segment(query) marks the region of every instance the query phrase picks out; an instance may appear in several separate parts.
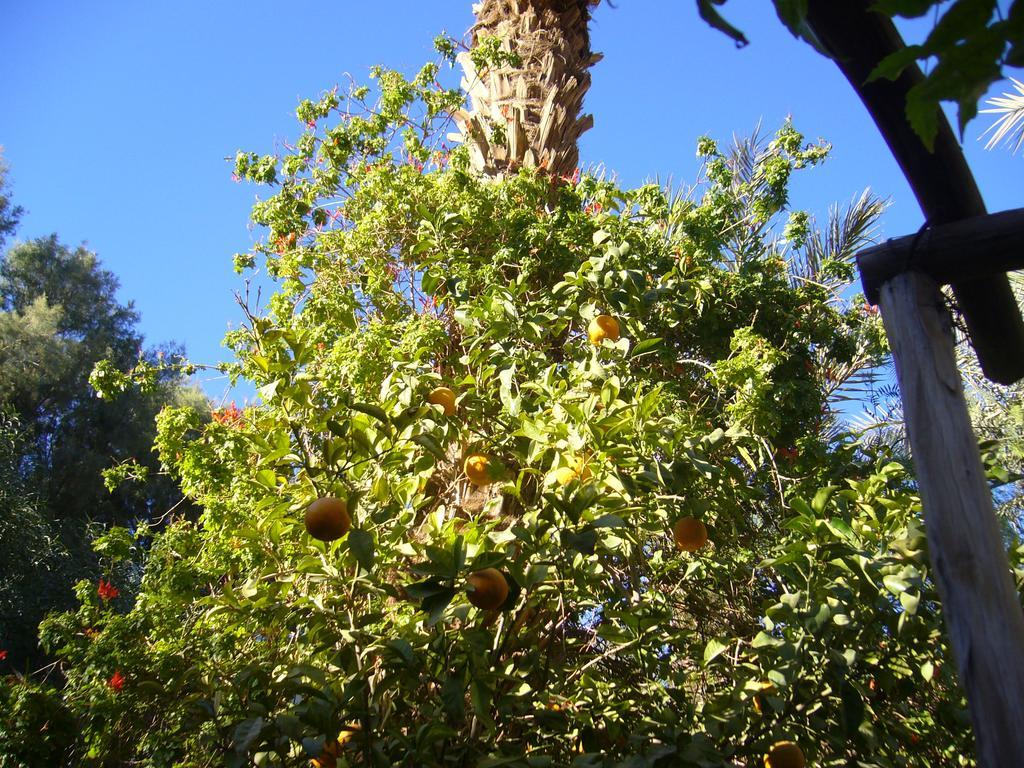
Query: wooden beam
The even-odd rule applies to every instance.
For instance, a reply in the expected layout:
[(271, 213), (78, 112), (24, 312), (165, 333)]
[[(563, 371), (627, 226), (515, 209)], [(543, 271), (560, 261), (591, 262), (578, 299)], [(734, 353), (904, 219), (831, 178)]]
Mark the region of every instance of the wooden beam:
[(986, 768), (1018, 768), (1024, 765), (1024, 619), (967, 410), (955, 358), (951, 323), (936, 283), (920, 272), (906, 272), (891, 278), (880, 290), (880, 310), (893, 353), (922, 501), (930, 558), (961, 683), (967, 695), (980, 765)]
[(1024, 268), (1024, 208), (979, 216), (927, 229), (917, 234), (889, 240), (879, 245), (861, 250), (856, 257), (866, 297), (873, 304), (877, 304), (881, 286), (894, 276), (908, 270), (915, 270), (923, 272), (942, 285), (964, 280), (973, 280)]
[[(906, 46), (889, 16), (869, 10), (875, 0), (808, 0), (808, 23), (863, 101), (904, 173), (928, 221), (933, 226), (986, 213), (980, 193), (948, 121), (940, 110), (938, 117), (939, 126), (933, 152), (929, 152), (909, 124), (905, 112), (907, 91), (925, 78), (916, 63), (908, 66), (894, 82), (883, 79), (868, 83), (867, 78), (882, 58)], [(993, 381), (1010, 384), (1024, 377), (1024, 322), (1005, 275), (953, 282), (952, 288), (985, 375)]]

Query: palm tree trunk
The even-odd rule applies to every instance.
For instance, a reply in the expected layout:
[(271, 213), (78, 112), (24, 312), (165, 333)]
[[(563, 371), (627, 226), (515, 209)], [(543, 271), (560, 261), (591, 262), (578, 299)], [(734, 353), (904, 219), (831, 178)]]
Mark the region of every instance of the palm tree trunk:
[(463, 87), (470, 96), (470, 110), (455, 114), (461, 132), (450, 137), (468, 144), (473, 168), (484, 177), (499, 179), (521, 167), (537, 167), (557, 177), (572, 174), (578, 163), (578, 138), (593, 125), (593, 115), (580, 115), (584, 96), (590, 85), (589, 67), (602, 57), (591, 52), (588, 25), (590, 9), (599, 0), (484, 0), (474, 6), (477, 20), (472, 32), (474, 48), (486, 37), (499, 37), (502, 49), (518, 57), (516, 64), (503, 64), (478, 71), (468, 53), (458, 56), (464, 71)]

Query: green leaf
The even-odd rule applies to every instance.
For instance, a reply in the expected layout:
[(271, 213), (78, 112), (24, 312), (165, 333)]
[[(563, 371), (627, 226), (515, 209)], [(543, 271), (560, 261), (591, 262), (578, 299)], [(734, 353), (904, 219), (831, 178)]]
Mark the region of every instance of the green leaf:
[(444, 712), (455, 722), (459, 722), (463, 719), (465, 712), (465, 697), (466, 681), (463, 675), (453, 675), (445, 680), (441, 687), (440, 695)]
[(864, 719), (865, 707), (862, 697), (855, 687), (844, 679), (840, 689), (840, 696), (842, 704), (843, 724), (846, 735), (849, 739), (855, 735)]
[(420, 434), (413, 437), (412, 441), (424, 448), (438, 459), (443, 460), (446, 458), (444, 450), (438, 441), (429, 434)]
[(244, 720), (237, 725), (234, 730), (232, 740), (234, 749), (238, 752), (248, 752), (260, 735), (264, 722), (263, 717), (256, 717)]
[(821, 515), (837, 487), (829, 485), (822, 488), (817, 491), (811, 503), (811, 508), (817, 515)]
[(486, 551), (488, 552), (482, 552), (475, 556), (470, 563), (468, 568), (471, 572), (499, 566), (505, 563), (507, 559), (506, 555), (501, 552)]
[(271, 469), (261, 469), (256, 474), (256, 482), (270, 489), (276, 489), (276, 474)]
[(915, 85), (907, 92), (906, 114), (911, 126), (929, 152), (933, 151), (935, 138), (937, 134), (940, 114), (940, 110), (937, 101), (928, 95), (924, 87), (927, 81)]
[(807, 20), (807, 0), (774, 0), (777, 14), (779, 18), (794, 36), (807, 42), (821, 54), (831, 58), (831, 55), (821, 42)]
[(776, 648), (784, 642), (776, 637), (773, 637), (766, 632), (760, 632), (754, 636), (754, 641), (750, 644), (756, 648)]
[(920, 600), (920, 595), (915, 595), (909, 592), (903, 592), (899, 594), (900, 603), (908, 615), (912, 615), (916, 614)]
[(278, 387), (282, 383), (280, 379), (277, 379), (257, 389), (257, 392), (264, 403), (268, 403), (272, 401), (276, 394)]
[(396, 638), (387, 642), (386, 646), (393, 651), (404, 661), (411, 666), (415, 659), (415, 655), (413, 647), (407, 640), (400, 638)]
[(432, 579), (429, 579), (404, 586), (404, 590), (409, 597), (415, 600), (421, 600), (441, 593), (448, 588), (437, 581)]
[(984, 32), (996, 6), (996, 0), (956, 0), (942, 15), (929, 34), (925, 42), (925, 47), (929, 53), (937, 53), (941, 56), (951, 53), (950, 49), (961, 41), (975, 39)]
[(528, 589), (546, 580), (550, 569), (550, 565), (543, 563), (532, 563), (526, 573), (526, 583), (525, 585)]
[(698, 10), (700, 17), (711, 26), (716, 29), (723, 32), (735, 41), (737, 47), (743, 47), (747, 45), (748, 41), (740, 30), (734, 27), (723, 18), (714, 7), (715, 2), (720, 2), (723, 0), (697, 0)]
[(871, 10), (890, 16), (901, 16), (905, 18), (914, 18), (925, 15), (939, 0), (878, 0), (871, 6)]
[(808, 622), (811, 629), (816, 632), (830, 620), (831, 616), (831, 610), (827, 603), (821, 603), (814, 615)]
[(895, 595), (905, 592), (909, 587), (908, 583), (899, 577), (892, 575), (887, 575), (883, 577), (883, 584), (888, 591)]
[(354, 410), (370, 416), (376, 419), (386, 426), (391, 427), (390, 422), (384, 410), (378, 406), (366, 403), (353, 403), (350, 407)]
[(925, 681), (929, 681), (933, 678), (935, 669), (933, 663), (929, 661), (921, 665), (920, 669), (920, 673), (922, 677)]
[(703, 662), (705, 666), (709, 665), (712, 661), (728, 649), (729, 645), (716, 639), (711, 639), (707, 644), (704, 650), (703, 657)]
[(868, 76), (867, 82), (872, 82), (881, 79), (893, 80), (897, 79), (906, 67), (914, 63), (918, 57), (926, 55), (920, 45), (911, 45), (900, 49), (888, 55), (880, 61)]
[(593, 528), (587, 527), (577, 533), (570, 530), (563, 530), (561, 535), (563, 544), (568, 548), (586, 555), (593, 554), (597, 540), (597, 533)]
[(803, 517), (812, 518), (815, 516), (814, 515), (810, 506), (807, 501), (800, 497), (794, 497), (789, 500), (791, 508)]
[(349, 547), (360, 566), (366, 571), (370, 571), (373, 565), (375, 554), (375, 545), (373, 537), (369, 532), (359, 529), (351, 529), (348, 535), (348, 541)]
[(457, 593), (456, 589), (449, 587), (445, 587), (437, 593), (423, 599), (421, 605), (421, 609), (428, 614), (427, 625), (432, 626), (436, 624), (443, 616), (444, 612)]

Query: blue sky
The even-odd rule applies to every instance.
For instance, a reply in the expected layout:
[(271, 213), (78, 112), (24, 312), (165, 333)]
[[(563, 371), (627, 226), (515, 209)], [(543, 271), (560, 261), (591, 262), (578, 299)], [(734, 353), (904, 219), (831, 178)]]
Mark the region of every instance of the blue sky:
[[(6, 0), (0, 34), (4, 73), (0, 81), (0, 133), (16, 202), (28, 209), (17, 237), (24, 239), (57, 232), (66, 244), (86, 243), (121, 280), (121, 299), (135, 301), (148, 343), (179, 340), (197, 362), (215, 362), (228, 356), (220, 341), (230, 324), (241, 320), (233, 295), (245, 286), (232, 269), (232, 254), (247, 250), (258, 234), (248, 229), (248, 211), (259, 189), (232, 183), (229, 158), (239, 149), (266, 152), (299, 135), (294, 106), (351, 76), (364, 81), (370, 66), (378, 63), (412, 73), (433, 56), (431, 40), (443, 30), (460, 37), (473, 21), (469, 0), (394, 0), (390, 3), (232, 0), (144, 3), (113, 0), (97, 3)], [(901, 173), (858, 100), (833, 64), (787, 34), (767, 2), (731, 2), (723, 10), (752, 42), (743, 50), (699, 20), (693, 3), (664, 0), (620, 0), (615, 8), (599, 6), (592, 24), (592, 46), (606, 56), (595, 68), (586, 106), (597, 122), (580, 144), (583, 166), (602, 165), (630, 186), (651, 179), (689, 181), (696, 175), (695, 140), (706, 133), (724, 142), (759, 123), (772, 130), (789, 114), (808, 138), (826, 137), (835, 147), (826, 166), (799, 177), (792, 203), (822, 216), (831, 202), (845, 202), (866, 187), (892, 201), (881, 232), (886, 238), (916, 231), (923, 219)], [(987, 152), (976, 138), (990, 122), (982, 115), (968, 129), (964, 148), (991, 212), (1021, 206), (1019, 175), (1022, 158), (1003, 149)], [(201, 382), (211, 398), (225, 397), (227, 382), (206, 376)], [(905, 29), (910, 39), (926, 28), (920, 24)]]

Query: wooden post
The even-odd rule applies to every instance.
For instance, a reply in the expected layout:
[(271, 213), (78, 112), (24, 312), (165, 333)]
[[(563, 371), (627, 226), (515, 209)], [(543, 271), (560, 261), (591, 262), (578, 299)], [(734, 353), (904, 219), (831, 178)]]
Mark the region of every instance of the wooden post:
[(893, 353), (923, 506), (933, 574), (937, 585), (961, 683), (967, 695), (980, 764), (986, 768), (1019, 768), (1024, 765), (1024, 615), (1011, 573), (969, 417), (955, 358), (951, 321), (935, 281), (920, 272), (906, 272), (893, 277), (880, 288), (880, 310)]

